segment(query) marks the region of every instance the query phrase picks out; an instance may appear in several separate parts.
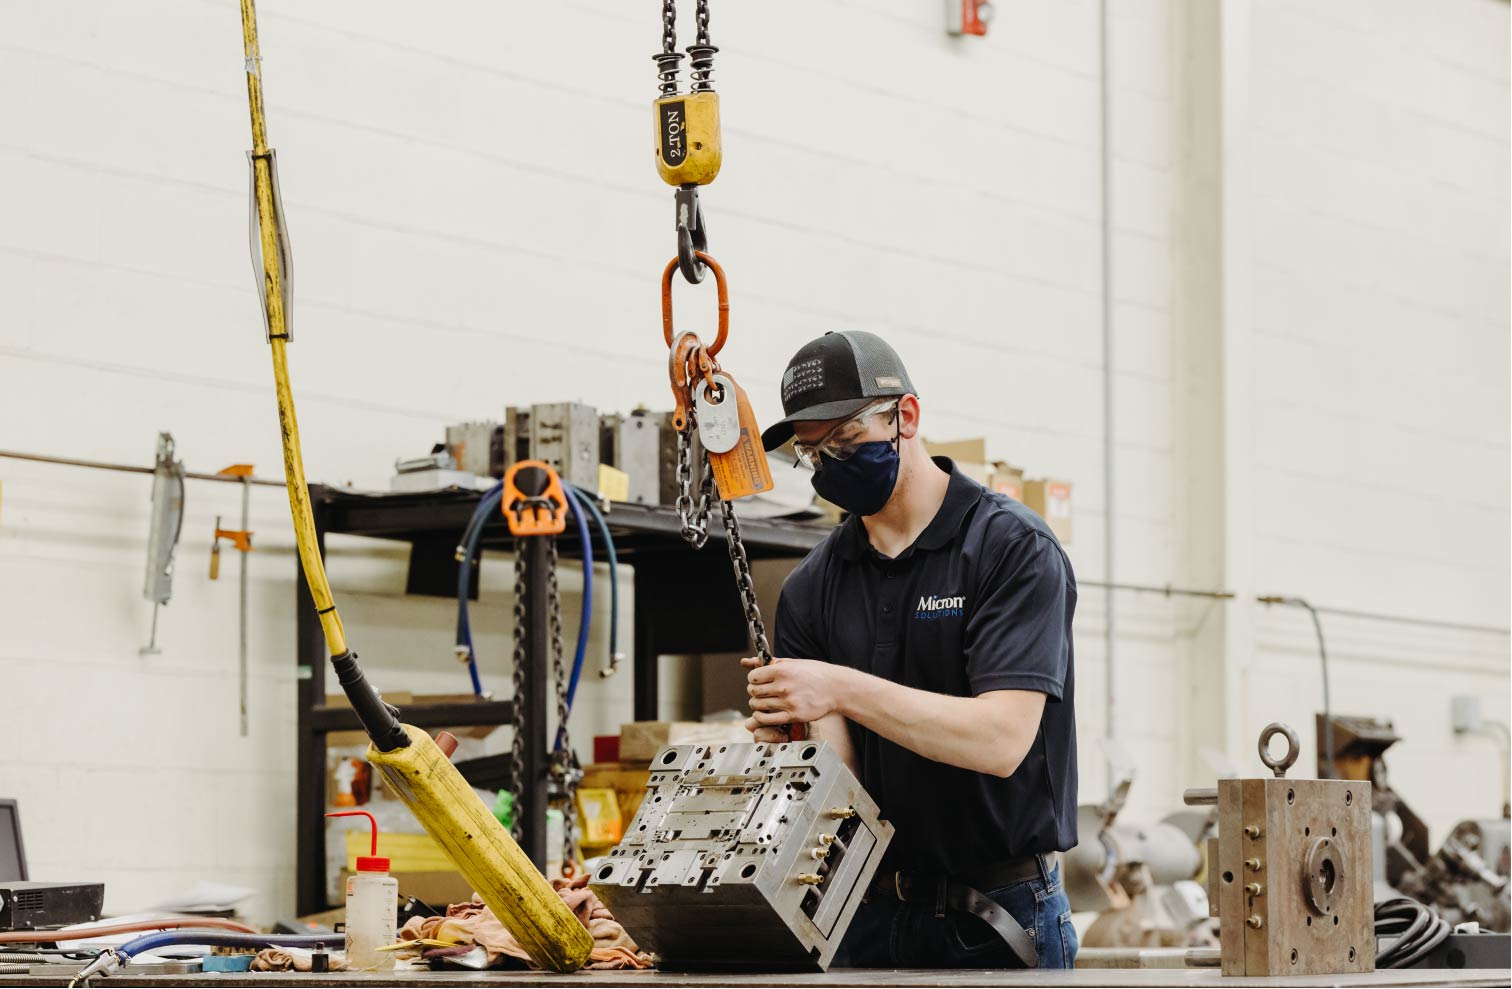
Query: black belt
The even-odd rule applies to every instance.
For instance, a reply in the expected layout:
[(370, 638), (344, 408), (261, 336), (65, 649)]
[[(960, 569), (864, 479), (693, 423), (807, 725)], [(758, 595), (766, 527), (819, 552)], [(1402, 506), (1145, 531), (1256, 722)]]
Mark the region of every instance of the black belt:
[(980, 919), (996, 932), (1026, 968), (1037, 968), (1038, 954), (1033, 942), (1022, 926), (1007, 910), (984, 894), (977, 888), (996, 889), (1039, 878), (1048, 881), (1050, 865), (1041, 855), (1030, 855), (993, 864), (971, 877), (975, 886), (949, 877), (902, 871), (880, 873), (870, 888), (868, 896), (890, 896), (904, 902), (934, 903), (937, 918), (943, 917), (947, 909), (967, 913)]

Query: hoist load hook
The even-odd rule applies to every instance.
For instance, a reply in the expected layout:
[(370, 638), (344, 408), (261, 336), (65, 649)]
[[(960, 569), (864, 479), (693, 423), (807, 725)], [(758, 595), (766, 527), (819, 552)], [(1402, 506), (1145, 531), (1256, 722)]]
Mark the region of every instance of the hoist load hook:
[(705, 276), (705, 268), (699, 261), (700, 252), (706, 253), (708, 249), (707, 233), (696, 185), (685, 185), (678, 188), (675, 195), (677, 246), (679, 267), (685, 279), (692, 284), (701, 283)]
[[(729, 309), (727, 283), (721, 266), (709, 254), (699, 251), (694, 254), (714, 275), (718, 302), (718, 318), (716, 340), (704, 350), (711, 359), (717, 355), (725, 343), (728, 333)], [(672, 276), (681, 267), (681, 258), (674, 258), (667, 265), (662, 276), (662, 312), (665, 342), (670, 348), (673, 342)]]

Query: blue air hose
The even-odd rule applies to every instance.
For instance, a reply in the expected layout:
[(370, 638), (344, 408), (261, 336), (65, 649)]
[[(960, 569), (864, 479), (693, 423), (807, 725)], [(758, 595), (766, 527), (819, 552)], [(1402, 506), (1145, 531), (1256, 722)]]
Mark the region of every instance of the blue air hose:
[[(578, 529), (583, 567), (583, 587), (581, 596), (580, 621), (573, 665), (567, 690), (566, 706), (569, 713), (573, 704), (587, 648), (592, 610), (593, 552), (586, 514), (583, 508), (583, 501), (588, 500), (585, 494), (579, 494), (575, 485), (568, 484), (562, 487)], [(561, 751), (566, 733), (566, 723), (559, 725), (554, 751)]]
[[(617, 555), (607, 524), (592, 492), (569, 483), (564, 489), (577, 524), (583, 557), (584, 587), (578, 638), (567, 698), (569, 711), (574, 702), (586, 654), (592, 611), (593, 551), (587, 525), (587, 516), (591, 516), (607, 550), (611, 597), (609, 647), (611, 658), (618, 655), (618, 608)], [(459, 547), (457, 649), (467, 660), (475, 694), (483, 696), (471, 634), (468, 608), (471, 586), (472, 565), (486, 520), (498, 509), (503, 489), (502, 483), (488, 491), (475, 509)]]
[(481, 535), (488, 517), (498, 510), (503, 494), (503, 482), (486, 492), (477, 505), (458, 548), (459, 565), (458, 574), (458, 612), (455, 643), (458, 654), (465, 657), (475, 695), (481, 698), (484, 694), (476, 661), (471, 632), (468, 607), (471, 591), (472, 562), (476, 557)]
[(206, 945), (218, 947), (262, 949), (269, 946), (310, 948), (325, 946), (340, 949), (344, 947), (344, 935), (339, 933), (316, 935), (270, 934), (253, 934), (225, 931), (196, 931), (189, 928), (143, 935), (116, 948), (117, 953), (127, 959), (150, 950), (177, 945)]
[[(457, 651), (466, 657), (475, 694), (480, 697), (484, 695), (478, 671), (470, 626), (469, 609), (472, 563), (475, 558), (487, 518), (497, 510), (502, 500), (503, 483), (487, 492), (476, 507), (459, 548), (458, 592)], [(568, 689), (568, 710), (574, 700), (588, 643), (592, 607), (593, 553), (582, 502), (588, 498), (575, 494), (572, 484), (563, 488), (568, 501), (568, 506), (577, 523), (582, 549), (584, 581), (580, 623), (573, 668)], [(592, 504), (591, 509), (596, 512), (598, 507)]]
[(617, 572), (618, 561), (614, 542), (603, 513), (598, 506), (596, 495), (578, 486), (578, 492), (593, 518), (606, 550), (610, 588), (610, 604), (609, 645), (610, 666), (600, 672), (600, 677), (606, 677), (615, 672), (618, 664), (618, 625), (619, 603)]
[(344, 935), (337, 933), (321, 935), (265, 934), (231, 932), (220, 930), (181, 929), (146, 934), (102, 953), (75, 976), (72, 986), (97, 975), (107, 976), (127, 965), (133, 957), (149, 950), (180, 945), (201, 945), (259, 950), (268, 947), (329, 948), (338, 950), (344, 948)]

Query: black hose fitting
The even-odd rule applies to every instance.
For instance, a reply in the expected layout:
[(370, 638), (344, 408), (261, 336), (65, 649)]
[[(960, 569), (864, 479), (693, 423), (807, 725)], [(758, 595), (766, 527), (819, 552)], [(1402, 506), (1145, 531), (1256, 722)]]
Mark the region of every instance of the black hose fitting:
[(397, 708), (385, 702), (376, 688), (367, 682), (353, 651), (349, 650), (331, 659), (337, 679), (374, 746), (380, 751), (387, 752), (406, 747), (410, 744), (410, 739), (399, 721)]

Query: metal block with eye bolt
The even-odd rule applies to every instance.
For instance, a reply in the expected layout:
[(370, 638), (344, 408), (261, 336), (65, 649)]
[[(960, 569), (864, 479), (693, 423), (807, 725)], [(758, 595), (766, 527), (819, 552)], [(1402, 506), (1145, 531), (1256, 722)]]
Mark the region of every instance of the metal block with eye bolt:
[(759, 970), (827, 969), (893, 835), (893, 828), (831, 747), (816, 741), (772, 745), (755, 743), (673, 746), (662, 749), (652, 762), (646, 797), (621, 842), (592, 873), (591, 887), (640, 946), (658, 955), (662, 966)]
[[(1222, 967), (1226, 976), (1325, 975), (1374, 971), (1375, 950), (1371, 841), (1371, 783), (1351, 780), (1308, 780), (1284, 778), (1297, 755), (1298, 737), (1285, 725), (1271, 724), (1260, 734), (1260, 759), (1275, 772), (1274, 778), (1219, 780), (1216, 790), (1188, 790), (1186, 803), (1218, 805), (1218, 837), (1208, 841), (1209, 898), (1213, 914), (1219, 917)], [(1267, 746), (1276, 734), (1286, 737), (1289, 751), (1277, 760)]]

